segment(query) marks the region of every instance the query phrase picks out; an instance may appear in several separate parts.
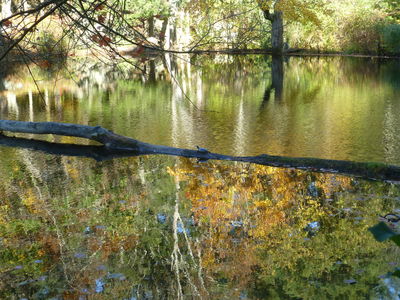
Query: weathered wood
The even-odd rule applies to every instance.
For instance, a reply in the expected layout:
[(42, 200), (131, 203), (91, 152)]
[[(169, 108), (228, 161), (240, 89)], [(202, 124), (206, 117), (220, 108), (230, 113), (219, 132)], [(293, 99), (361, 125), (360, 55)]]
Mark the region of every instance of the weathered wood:
[(7, 120), (0, 120), (0, 130), (3, 131), (38, 134), (52, 134), (64, 136), (71, 136), (89, 139), (100, 143), (109, 149), (122, 150), (136, 150), (143, 151), (148, 148), (153, 149), (152, 145), (133, 139), (113, 133), (112, 131), (105, 129), (100, 126), (90, 126), (66, 123), (48, 122), (30, 122)]
[(46, 122), (28, 122), (0, 120), (0, 130), (15, 132), (39, 134), (52, 134), (85, 138), (99, 142), (104, 146), (89, 146), (70, 144), (59, 144), (21, 138), (16, 138), (0, 135), (0, 144), (6, 146), (28, 148), (53, 154), (90, 157), (99, 160), (104, 160), (119, 157), (133, 156), (151, 154), (163, 154), (196, 158), (203, 160), (213, 159), (245, 162), (278, 167), (293, 168), (325, 173), (335, 173), (370, 179), (400, 182), (400, 167), (379, 163), (370, 163), (312, 158), (297, 158), (265, 155), (242, 157), (225, 155), (199, 150), (183, 149), (165, 146), (148, 144), (128, 137), (118, 135), (99, 126), (94, 127), (90, 126), (64, 123)]
[[(113, 143), (119, 137), (114, 137), (114, 134), (110, 131), (99, 126), (94, 127), (90, 126), (66, 123), (46, 122), (28, 122), (8, 120), (0, 120), (0, 130), (5, 131), (39, 134), (52, 134), (66, 136), (71, 136), (90, 139), (111, 147)], [(130, 144), (131, 148), (137, 146), (136, 140), (128, 139), (120, 142), (123, 142)]]
[(91, 126), (67, 123), (49, 122), (31, 122), (7, 120), (0, 120), (0, 131), (5, 131), (36, 134), (51, 134), (65, 136), (70, 136), (89, 139), (104, 145), (108, 150), (121, 150), (136, 151), (146, 153), (180, 155), (192, 155), (194, 158), (199, 152), (195, 150), (183, 149), (159, 145), (155, 145), (146, 143), (127, 137), (116, 134), (100, 126)]

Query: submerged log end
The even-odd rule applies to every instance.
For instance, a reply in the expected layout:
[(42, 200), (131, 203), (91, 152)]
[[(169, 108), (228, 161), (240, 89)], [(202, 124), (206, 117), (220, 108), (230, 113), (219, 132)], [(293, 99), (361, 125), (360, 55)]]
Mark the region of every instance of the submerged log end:
[(400, 167), (385, 164), (381, 163), (376, 163), (370, 162), (364, 164), (364, 172), (370, 177), (377, 177), (378, 175), (379, 179), (396, 181), (400, 181)]

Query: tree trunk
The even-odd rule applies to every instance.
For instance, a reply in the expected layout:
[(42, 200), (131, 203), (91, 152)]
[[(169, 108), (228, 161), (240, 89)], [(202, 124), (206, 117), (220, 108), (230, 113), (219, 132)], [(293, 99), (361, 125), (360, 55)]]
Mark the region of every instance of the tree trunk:
[(164, 49), (164, 48), (169, 49), (170, 46), (169, 41), (168, 39), (166, 43), (166, 41), (167, 37), (169, 39), (169, 35), (167, 36), (167, 31), (169, 18), (168, 17), (164, 17), (164, 19), (162, 23), (161, 31), (159, 36), (160, 46), (160, 47)]
[(150, 37), (154, 37), (154, 17), (152, 16), (153, 17), (149, 17), (148, 20), (148, 36)]
[(283, 50), (283, 19), (282, 12), (280, 11), (276, 11), (272, 16), (271, 20), (272, 26), (272, 37), (271, 35), (272, 51), (276, 54), (282, 54)]
[(149, 67), (148, 78), (149, 82), (154, 83), (156, 82), (156, 64), (154, 60), (155, 59), (151, 59), (149, 62)]
[(283, 57), (279, 55), (273, 55), (272, 58), (272, 70), (271, 68), (272, 76), (272, 86), (275, 92), (275, 100), (279, 100), (279, 102), (282, 98), (283, 92), (284, 68), (283, 63)]

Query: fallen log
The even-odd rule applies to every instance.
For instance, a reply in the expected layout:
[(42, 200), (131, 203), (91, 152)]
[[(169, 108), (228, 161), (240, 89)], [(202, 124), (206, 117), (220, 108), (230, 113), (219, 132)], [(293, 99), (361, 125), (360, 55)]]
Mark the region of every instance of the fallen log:
[(82, 157), (91, 158), (97, 161), (103, 161), (117, 158), (138, 156), (147, 154), (143, 152), (116, 150), (111, 150), (103, 146), (87, 145), (83, 145), (64, 143), (54, 143), (40, 140), (12, 137), (11, 137), (0, 134), (0, 144), (1, 146), (26, 149), (43, 152), (48, 154), (55, 155)]
[(93, 146), (52, 143), (29, 139), (10, 137), (0, 134), (0, 144), (6, 146), (27, 148), (53, 154), (90, 157), (99, 161), (121, 157), (154, 154), (163, 154), (193, 158), (197, 158), (201, 160), (224, 160), (253, 163), (277, 167), (293, 168), (322, 173), (334, 173), (376, 180), (400, 182), (400, 167), (381, 163), (358, 162), (312, 158), (302, 158), (264, 155), (241, 157), (212, 153), (202, 148), (195, 150), (178, 148), (159, 145), (154, 145), (116, 134), (99, 126), (95, 127), (84, 125), (50, 122), (28, 122), (5, 120), (0, 120), (0, 131), (5, 131), (36, 134), (51, 134), (84, 138), (98, 142), (103, 145)]
[(90, 126), (66, 123), (48, 122), (28, 122), (8, 120), (0, 120), (0, 130), (3, 131), (38, 134), (52, 134), (64, 136), (71, 136), (89, 139), (103, 144), (108, 148), (135, 148), (140, 147), (142, 143), (136, 140), (114, 134), (113, 132), (98, 126), (94, 127)]

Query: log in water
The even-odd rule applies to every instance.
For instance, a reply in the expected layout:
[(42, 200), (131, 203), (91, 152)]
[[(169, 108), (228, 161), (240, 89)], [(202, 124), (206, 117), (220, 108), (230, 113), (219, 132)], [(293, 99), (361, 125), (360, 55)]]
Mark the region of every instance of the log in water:
[(16, 138), (4, 136), (0, 137), (0, 145), (28, 148), (53, 154), (90, 157), (100, 161), (119, 157), (155, 154), (164, 154), (177, 156), (197, 158), (203, 160), (213, 159), (246, 162), (277, 167), (293, 168), (326, 173), (336, 173), (376, 180), (395, 181), (400, 181), (400, 167), (381, 163), (358, 162), (312, 158), (302, 158), (275, 156), (264, 154), (256, 156), (232, 156), (209, 152), (201, 148), (197, 150), (186, 149), (150, 144), (131, 138), (119, 135), (99, 126), (91, 126), (67, 123), (47, 122), (29, 122), (6, 120), (0, 120), (0, 130), (13, 132), (37, 134), (51, 134), (84, 138), (98, 142), (104, 146), (90, 146), (71, 144), (59, 144), (21, 138)]

